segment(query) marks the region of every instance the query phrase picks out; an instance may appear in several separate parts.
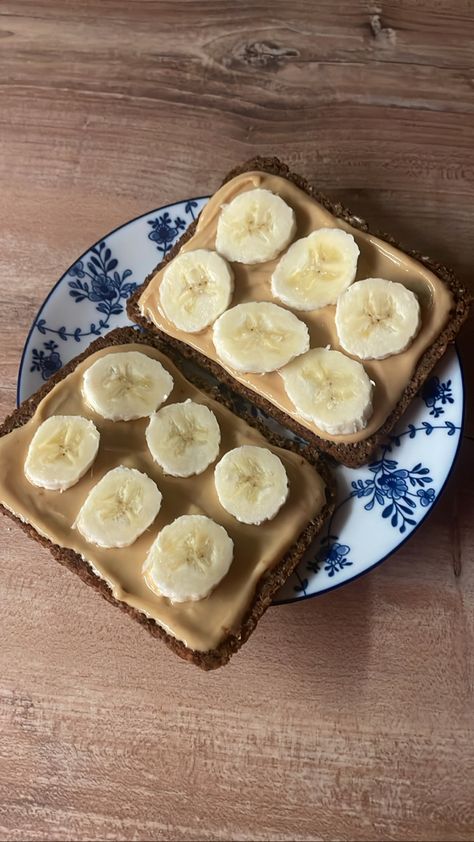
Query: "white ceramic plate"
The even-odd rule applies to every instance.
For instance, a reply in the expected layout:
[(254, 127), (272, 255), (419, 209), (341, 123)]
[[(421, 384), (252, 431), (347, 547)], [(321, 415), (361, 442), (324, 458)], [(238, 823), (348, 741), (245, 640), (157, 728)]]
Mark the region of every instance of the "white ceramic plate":
[[(354, 470), (343, 467), (337, 468), (338, 500), (335, 513), (324, 529), (322, 537), (280, 592), (278, 602), (294, 601), (316, 595), (346, 583), (373, 568), (399, 548), (421, 524), (441, 492), (453, 466), (460, 441), (463, 419), (463, 381), (459, 359), (454, 347), (446, 355), (398, 425), (394, 434), (369, 465)], [(126, 298), (164, 256), (206, 203), (207, 198), (197, 198), (160, 208), (122, 225), (94, 245), (74, 263), (53, 287), (33, 322), (24, 347), (18, 378), (18, 403), (27, 398), (56, 370), (87, 347), (92, 340), (115, 327), (128, 324), (125, 306)]]

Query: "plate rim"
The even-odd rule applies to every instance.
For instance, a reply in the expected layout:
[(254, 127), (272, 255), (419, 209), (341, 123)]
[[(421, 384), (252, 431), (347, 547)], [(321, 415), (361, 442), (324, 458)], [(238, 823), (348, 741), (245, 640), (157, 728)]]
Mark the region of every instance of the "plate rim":
[(209, 200), (210, 195), (202, 195), (172, 202), (149, 210), (134, 217), (118, 225), (114, 228), (104, 234), (81, 253), (64, 271), (51, 288), (34, 316), (26, 337), (24, 341), (23, 348), (17, 374), (16, 399), (16, 407), (20, 407), (20, 387), (25, 359), (29, 342), (38, 320), (44, 309), (54, 293), (72, 268), (89, 253), (91, 249), (120, 230), (141, 219), (169, 208), (188, 202), (205, 200)]
[[(465, 393), (465, 377), (463, 365), (457, 344), (455, 341), (452, 345), (459, 367), (462, 391), (462, 406), (459, 435), (455, 452), (448, 472), (442, 485), (437, 493), (436, 498), (423, 517), (398, 545), (373, 564), (348, 579), (330, 585), (321, 590), (280, 600), (276, 599), (272, 601), (271, 607), (298, 603), (319, 597), (348, 585), (373, 571), (387, 560), (406, 544), (430, 516), (437, 505), (452, 474), (457, 462), (463, 438), (466, 408)], [(209, 200), (210, 196), (206, 194), (176, 201), (153, 208), (122, 223), (104, 234), (80, 254), (65, 270), (51, 288), (35, 314), (24, 342), (17, 374), (16, 399), (16, 407), (20, 406), (20, 390), (24, 366), (29, 343), (37, 322), (44, 309), (53, 295), (75, 264), (89, 253), (91, 249), (122, 229), (146, 217), (187, 202)]]

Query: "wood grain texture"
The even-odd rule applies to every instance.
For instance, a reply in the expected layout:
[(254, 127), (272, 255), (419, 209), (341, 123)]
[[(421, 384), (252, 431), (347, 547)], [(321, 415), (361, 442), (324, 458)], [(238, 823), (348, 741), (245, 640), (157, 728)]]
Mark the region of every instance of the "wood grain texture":
[[(174, 658), (72, 577), (9, 523), (2, 523), (0, 651), (0, 839), (9, 840), (471, 840), (474, 836), (474, 662), (474, 422), (469, 404), (465, 440), (446, 491), (427, 523), (388, 563), (351, 585), (315, 600), (270, 610), (243, 651), (224, 670), (204, 675)], [(0, 401), (2, 416), (14, 406), (17, 369), (23, 342), (35, 312), (58, 275), (97, 237), (131, 217), (172, 200), (213, 191), (228, 168), (255, 154), (276, 154), (380, 228), (450, 264), (472, 288), (474, 173), (474, 5), (456, 0), (384, 2), (196, 2), (4, 0), (0, 7), (0, 248), (2, 373)], [(473, 377), (472, 318), (461, 340), (468, 388)]]

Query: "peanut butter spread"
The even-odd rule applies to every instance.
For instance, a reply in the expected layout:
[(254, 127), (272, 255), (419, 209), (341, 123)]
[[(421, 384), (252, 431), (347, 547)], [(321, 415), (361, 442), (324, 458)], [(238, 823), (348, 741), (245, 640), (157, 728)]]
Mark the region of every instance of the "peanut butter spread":
[[(206, 651), (217, 646), (229, 630), (236, 630), (252, 599), (257, 582), (264, 573), (278, 562), (295, 541), (306, 525), (321, 509), (325, 500), (324, 483), (312, 466), (297, 454), (271, 445), (257, 431), (190, 383), (165, 356), (153, 348), (138, 343), (102, 349), (81, 363), (42, 400), (31, 419), (25, 425), (0, 438), (0, 502), (22, 520), (29, 523), (41, 534), (62, 547), (72, 549), (86, 560), (97, 574), (107, 582), (116, 598), (138, 609), (192, 649)], [(152, 458), (146, 444), (145, 434), (148, 418), (120, 423), (106, 420), (86, 406), (81, 389), (83, 372), (98, 358), (114, 351), (140, 351), (160, 361), (173, 377), (174, 386), (167, 403), (181, 402), (189, 398), (206, 405), (214, 412), (221, 430), (220, 458), (226, 451), (243, 444), (267, 446), (281, 458), (287, 472), (289, 484), (289, 497), (274, 519), (257, 526), (238, 523), (218, 502), (213, 479), (214, 463), (201, 474), (188, 478), (167, 477)], [(224, 527), (234, 542), (234, 559), (227, 575), (207, 598), (197, 602), (174, 604), (149, 589), (142, 575), (142, 566), (150, 546), (163, 526), (184, 514), (205, 514)], [(150, 476), (163, 494), (162, 507), (152, 526), (129, 547), (118, 549), (104, 549), (88, 543), (73, 525), (80, 509), (91, 488), (112, 468), (120, 465), (136, 468)], [(97, 458), (88, 473), (75, 485), (62, 493), (35, 487), (24, 477), (23, 466), (30, 441), (40, 424), (49, 416), (58, 415), (83, 415), (93, 420), (101, 436)]]
[[(397, 404), (410, 381), (420, 358), (438, 336), (446, 323), (453, 304), (450, 290), (430, 270), (398, 249), (370, 234), (362, 232), (334, 216), (297, 186), (284, 178), (260, 172), (250, 172), (235, 177), (216, 192), (202, 211), (195, 233), (182, 247), (183, 252), (201, 248), (214, 249), (217, 223), (221, 206), (231, 201), (238, 194), (258, 187), (270, 190), (282, 197), (295, 211), (297, 226), (296, 239), (307, 236), (313, 230), (323, 227), (336, 227), (352, 234), (360, 250), (356, 279), (379, 277), (402, 283), (418, 296), (421, 312), (421, 329), (406, 351), (381, 360), (364, 360), (363, 364), (369, 376), (374, 382), (373, 413), (364, 429), (354, 434), (334, 436), (320, 430), (311, 422), (301, 417), (287, 396), (281, 377), (276, 371), (266, 374), (239, 373), (218, 359), (212, 340), (212, 327), (198, 334), (185, 333), (174, 326), (164, 315), (160, 307), (159, 288), (164, 270), (158, 271), (139, 298), (140, 312), (165, 333), (186, 343), (218, 363), (245, 386), (259, 393), (298, 422), (322, 438), (333, 441), (356, 442), (366, 439), (379, 429)], [(231, 307), (246, 301), (272, 301), (271, 275), (281, 255), (276, 260), (252, 265), (233, 263), (235, 289)], [(308, 312), (292, 311), (309, 327), (311, 347), (329, 346), (334, 349), (343, 351), (338, 341), (335, 323), (335, 305)]]

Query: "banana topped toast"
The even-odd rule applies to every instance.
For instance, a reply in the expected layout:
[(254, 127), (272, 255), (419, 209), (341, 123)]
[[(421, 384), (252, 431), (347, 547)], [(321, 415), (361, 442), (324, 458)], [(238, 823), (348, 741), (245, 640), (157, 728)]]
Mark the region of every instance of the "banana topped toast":
[(13, 518), (30, 536), (49, 548), (54, 557), (169, 645), (180, 656), (207, 670), (223, 665), (245, 641), (322, 526), (325, 517), (334, 507), (334, 483), (324, 461), (308, 446), (303, 455), (297, 445), (262, 430), (242, 409), (236, 417), (222, 391), (214, 393), (209, 385), (184, 377), (177, 358), (172, 359), (159, 339), (128, 327), (111, 332), (91, 345), (88, 350), (67, 365), (5, 421), (0, 430), (0, 503), (3, 512)]
[(128, 313), (135, 322), (169, 339), (180, 352), (191, 357), (289, 429), (350, 467), (362, 465), (388, 434), (461, 327), (468, 314), (470, 296), (455, 279), (451, 271), (428, 258), (400, 248), (391, 237), (373, 235), (364, 221), (315, 191), (307, 181), (293, 173), (277, 159), (257, 158), (232, 171), (185, 234), (129, 300)]

